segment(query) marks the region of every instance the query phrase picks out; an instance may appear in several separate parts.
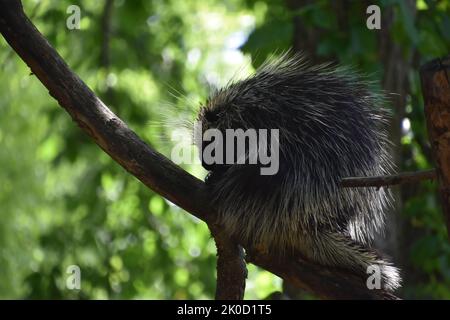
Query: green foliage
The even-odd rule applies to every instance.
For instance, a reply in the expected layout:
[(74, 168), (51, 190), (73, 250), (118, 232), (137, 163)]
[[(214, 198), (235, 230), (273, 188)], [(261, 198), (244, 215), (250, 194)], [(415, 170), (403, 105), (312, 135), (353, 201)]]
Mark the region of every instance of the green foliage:
[[(213, 297), (215, 286), (215, 246), (205, 225), (150, 191), (113, 161), (79, 130), (7, 44), (1, 40), (0, 125), (0, 182), (1, 223), (0, 233), (0, 298), (161, 298), (176, 299)], [(166, 126), (167, 116), (174, 114), (192, 121), (199, 102), (205, 99), (208, 92), (207, 83), (218, 84), (226, 82), (246, 60), (235, 48), (227, 44), (234, 35), (246, 36), (254, 20), (237, 2), (115, 1), (111, 21), (111, 33), (108, 53), (110, 64), (106, 66), (102, 61), (104, 32), (101, 23), (104, 1), (78, 1), (82, 14), (81, 29), (70, 31), (65, 27), (66, 9), (74, 1), (26, 1), (25, 11), (29, 14), (34, 11), (32, 20), (69, 64), (105, 102), (137, 132), (160, 151), (169, 152), (170, 125)], [(275, 278), (266, 272), (253, 270), (248, 297), (261, 298), (281, 284), (272, 280), (261, 283), (261, 277)], [(74, 264), (81, 268), (81, 290), (66, 290), (67, 267)], [(185, 168), (198, 176), (204, 176), (205, 172), (198, 165)], [(234, 59), (224, 61), (224, 51)]]
[[(79, 130), (2, 38), (0, 42), (0, 205), (0, 298), (173, 298), (213, 298), (215, 285), (215, 246), (205, 225), (146, 188), (114, 162)], [(343, 64), (350, 64), (380, 80), (382, 67), (377, 54), (377, 33), (366, 28), (364, 2), (354, 1), (348, 7), (346, 29), (337, 18), (331, 1), (318, 1), (296, 11), (287, 9), (284, 1), (227, 0), (191, 1), (135, 0), (113, 1), (108, 51), (104, 51), (105, 32), (102, 22), (105, 1), (75, 1), (81, 7), (81, 29), (71, 31), (66, 28), (67, 9), (74, 1), (25, 1), (25, 9), (37, 26), (67, 62), (111, 108), (154, 147), (169, 156), (171, 130), (185, 120), (194, 121), (196, 107), (204, 101), (211, 87), (222, 85), (234, 76), (246, 76), (271, 53), (289, 49), (294, 35), (293, 16), (299, 16), (307, 28), (322, 30), (322, 34), (315, 53), (322, 58), (332, 58)], [(405, 205), (404, 214), (421, 236), (411, 251), (411, 262), (423, 276), (406, 290), (412, 297), (450, 298), (450, 247), (433, 185), (424, 183)], [(393, 6), (398, 17), (389, 31), (406, 56), (418, 51), (421, 62), (450, 52), (450, 1), (419, 0), (417, 16), (413, 19), (402, 1), (380, 1), (382, 9)], [(413, 170), (432, 166), (423, 146), (426, 138), (419, 79), (414, 69), (410, 77), (410, 92), (406, 114), (412, 129), (401, 139), (407, 156), (402, 169)], [(281, 280), (251, 265), (245, 298), (263, 298), (281, 288)], [(81, 291), (66, 289), (67, 266), (77, 264), (82, 272)], [(184, 167), (200, 178), (206, 173), (197, 164)]]

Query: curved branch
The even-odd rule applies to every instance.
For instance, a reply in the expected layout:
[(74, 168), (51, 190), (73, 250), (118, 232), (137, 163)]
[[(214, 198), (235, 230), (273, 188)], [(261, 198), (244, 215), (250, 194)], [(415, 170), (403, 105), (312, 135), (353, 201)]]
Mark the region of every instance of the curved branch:
[[(207, 223), (213, 233), (218, 230), (215, 226), (216, 212), (209, 200), (207, 189), (204, 183), (186, 172), (142, 141), (127, 125), (106, 107), (103, 103), (66, 64), (25, 15), (19, 0), (0, 0), (0, 32), (10, 45), (25, 62), (58, 102), (71, 116), (81, 129), (86, 133), (107, 153), (124, 168), (140, 180), (148, 187), (174, 203)], [(395, 297), (382, 290), (369, 290), (364, 280), (357, 277), (351, 272), (313, 264), (299, 256), (279, 258), (259, 249), (246, 247), (245, 243), (240, 243), (250, 252), (249, 261), (291, 282), (295, 285), (315, 293), (318, 297), (336, 299), (391, 299)]]
[(329, 268), (315, 264), (298, 255), (286, 258), (279, 258), (273, 257), (269, 259), (258, 250), (248, 252), (247, 261), (255, 264), (263, 268), (272, 272), (291, 284), (312, 293), (321, 298), (334, 299), (354, 299), (371, 300), (375, 299), (394, 300), (400, 299), (392, 293), (382, 290), (369, 290), (366, 285), (366, 279), (361, 278), (352, 273), (336, 268)]

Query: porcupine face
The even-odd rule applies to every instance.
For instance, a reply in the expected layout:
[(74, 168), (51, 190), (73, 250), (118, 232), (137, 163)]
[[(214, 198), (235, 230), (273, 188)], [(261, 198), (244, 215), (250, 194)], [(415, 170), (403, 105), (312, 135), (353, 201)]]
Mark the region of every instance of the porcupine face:
[[(207, 180), (224, 226), (238, 237), (254, 243), (265, 243), (272, 247), (284, 249), (295, 246), (297, 234), (322, 229), (337, 230), (350, 233), (355, 240), (368, 241), (383, 224), (383, 210), (388, 198), (383, 190), (365, 189), (344, 189), (339, 187), (339, 182), (342, 177), (386, 174), (390, 164), (385, 148), (386, 143), (380, 98), (369, 91), (365, 82), (351, 72), (326, 66), (310, 67), (299, 57), (288, 58), (284, 56), (278, 60), (266, 63), (254, 76), (226, 87), (213, 94), (201, 110), (198, 117), (203, 129), (216, 128), (222, 131), (226, 129), (279, 129), (279, 168), (276, 174), (268, 176), (260, 175), (259, 165), (237, 164), (222, 164), (204, 165), (210, 172)], [(203, 150), (206, 144), (200, 144)]]
[[(202, 108), (199, 114), (199, 119), (201, 122), (203, 132), (212, 129), (217, 129), (221, 134), (220, 146), (219, 148), (223, 155), (223, 163), (208, 163), (202, 157), (202, 165), (208, 170), (215, 173), (223, 173), (229, 169), (231, 165), (236, 164), (240, 155), (248, 159), (250, 152), (257, 152), (258, 141), (246, 138), (244, 147), (245, 151), (241, 154), (237, 146), (238, 141), (234, 141), (235, 137), (229, 137), (225, 132), (229, 130), (239, 130), (247, 132), (254, 129), (256, 139), (258, 134), (258, 129), (265, 129), (268, 131), (267, 136), (270, 140), (270, 123), (266, 121), (264, 122), (253, 122), (254, 119), (253, 114), (258, 112), (261, 113), (257, 105), (251, 103), (251, 101), (229, 101), (228, 92), (224, 91), (219, 91), (207, 102), (206, 106)], [(256, 166), (243, 165), (239, 165), (240, 168), (247, 170), (258, 171), (255, 169), (260, 168), (260, 164), (256, 162)], [(197, 144), (203, 152), (210, 143), (210, 141), (203, 140)], [(225, 160), (232, 153), (232, 164)], [(239, 106), (233, 105), (237, 102), (241, 103)], [(270, 145), (268, 145), (269, 150), (270, 152)], [(234, 166), (235, 169), (239, 166)]]

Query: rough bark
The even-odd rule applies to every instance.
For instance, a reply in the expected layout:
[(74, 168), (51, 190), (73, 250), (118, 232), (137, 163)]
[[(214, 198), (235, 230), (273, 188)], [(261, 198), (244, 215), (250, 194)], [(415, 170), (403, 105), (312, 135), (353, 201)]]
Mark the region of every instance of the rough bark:
[(428, 133), (433, 152), (433, 157), (436, 165), (439, 187), (443, 211), (447, 226), (447, 230), (450, 235), (450, 79), (450, 55), (445, 58), (434, 60), (422, 66), (420, 72), (422, 87), (422, 91), (425, 104), (425, 111)]

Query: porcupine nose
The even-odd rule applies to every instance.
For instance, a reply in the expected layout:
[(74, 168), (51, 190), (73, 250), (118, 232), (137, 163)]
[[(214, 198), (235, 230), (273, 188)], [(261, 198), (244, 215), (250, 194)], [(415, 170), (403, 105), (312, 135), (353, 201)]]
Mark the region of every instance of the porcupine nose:
[(216, 122), (219, 118), (217, 112), (213, 111), (205, 111), (205, 112), (204, 116), (206, 120), (210, 123), (212, 123)]
[[(206, 170), (211, 171), (219, 171), (222, 167), (226, 166), (224, 165), (225, 157), (225, 151), (224, 142), (223, 140), (215, 141), (208, 141), (202, 140), (202, 165)], [(223, 157), (222, 161), (216, 161), (215, 154), (219, 149), (223, 149), (222, 153)], [(209, 145), (212, 145), (210, 144), (215, 144), (215, 151), (213, 151), (211, 155), (209, 152), (205, 152), (205, 148)], [(221, 146), (220, 143), (224, 143)], [(211, 156), (213, 157), (211, 160)]]
[[(217, 150), (222, 149), (222, 155), (225, 155), (225, 142), (223, 139), (220, 141), (205, 141), (202, 136), (202, 165), (206, 170), (211, 171), (219, 171), (224, 165), (224, 159), (220, 162), (211, 162), (212, 159), (205, 159), (210, 155), (205, 153), (205, 148), (209, 145), (213, 143), (216, 145), (214, 149)], [(218, 114), (216, 110), (205, 110), (203, 116), (207, 123), (209, 128), (215, 128), (219, 119)], [(212, 156), (215, 157), (215, 152), (214, 150)], [(224, 145), (217, 145), (221, 143)]]

